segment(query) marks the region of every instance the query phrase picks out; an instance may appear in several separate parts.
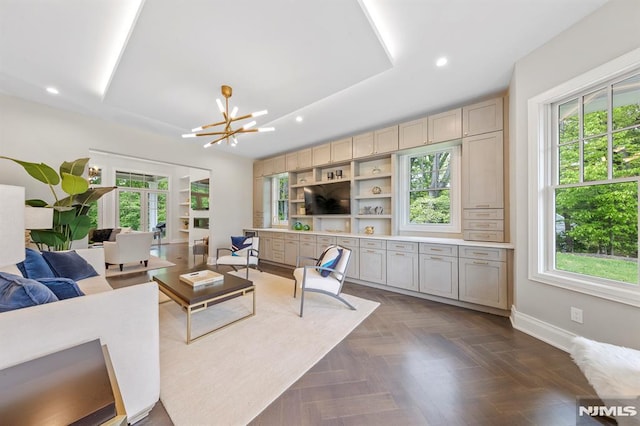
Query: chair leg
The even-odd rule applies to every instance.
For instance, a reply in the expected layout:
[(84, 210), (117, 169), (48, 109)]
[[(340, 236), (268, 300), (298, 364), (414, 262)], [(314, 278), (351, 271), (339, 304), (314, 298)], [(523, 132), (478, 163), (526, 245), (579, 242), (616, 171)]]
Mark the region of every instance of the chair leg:
[(301, 289), (301, 297), (300, 312), (300, 316), (301, 318), (303, 317), (303, 313), (304, 295), (304, 289)]
[(345, 304), (352, 310), (356, 310), (357, 309), (346, 300), (338, 295), (335, 296), (335, 298), (339, 300)]
[(148, 267), (148, 260), (144, 260), (144, 264), (145, 268)]
[(298, 285), (297, 280), (294, 279), (294, 292), (293, 297), (296, 298), (296, 294)]
[(123, 264), (119, 264), (119, 267), (120, 271), (123, 271)]

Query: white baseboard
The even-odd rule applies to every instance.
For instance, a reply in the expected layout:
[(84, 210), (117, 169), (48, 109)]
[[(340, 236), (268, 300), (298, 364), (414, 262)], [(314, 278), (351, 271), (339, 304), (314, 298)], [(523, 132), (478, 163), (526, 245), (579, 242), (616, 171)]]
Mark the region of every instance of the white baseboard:
[(516, 307), (512, 306), (510, 319), (513, 327), (518, 330), (523, 332), (547, 343), (568, 353), (571, 346), (571, 339), (576, 336), (575, 334), (526, 314), (517, 311)]

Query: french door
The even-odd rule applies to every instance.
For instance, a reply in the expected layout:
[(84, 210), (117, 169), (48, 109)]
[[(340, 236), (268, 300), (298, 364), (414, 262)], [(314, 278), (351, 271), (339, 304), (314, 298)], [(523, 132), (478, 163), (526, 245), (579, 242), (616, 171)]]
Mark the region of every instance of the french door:
[[(166, 223), (167, 213), (167, 193), (163, 191), (140, 189), (118, 188), (118, 201), (116, 205), (118, 222), (118, 227), (129, 227), (133, 230), (142, 231), (153, 231), (159, 223)], [(166, 232), (166, 227), (162, 230)]]

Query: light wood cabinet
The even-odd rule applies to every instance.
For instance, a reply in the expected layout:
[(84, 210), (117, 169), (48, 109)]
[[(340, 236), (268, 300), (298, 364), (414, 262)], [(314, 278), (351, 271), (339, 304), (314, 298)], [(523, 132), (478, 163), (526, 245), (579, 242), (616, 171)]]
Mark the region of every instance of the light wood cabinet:
[(428, 117), (424, 117), (424, 118), (400, 124), (399, 127), (399, 149), (401, 150), (428, 144), (429, 135), (428, 134)]
[(398, 151), (398, 127), (397, 125), (352, 137), (353, 139), (353, 158), (359, 158), (384, 153)]
[(428, 116), (428, 140), (430, 144), (435, 143), (458, 139), (462, 137), (462, 108), (458, 108), (453, 110), (434, 115)]
[(264, 211), (264, 177), (254, 177), (253, 194), (253, 226), (260, 228), (266, 226), (264, 220), (265, 216)]
[(263, 171), (262, 176), (269, 176), (273, 174), (275, 169), (274, 165), (274, 161), (273, 157), (268, 159), (262, 160), (263, 167)]
[(285, 155), (286, 169), (288, 171), (294, 171), (298, 169), (298, 152), (292, 152), (294, 153), (289, 153)]
[(352, 137), (347, 138), (331, 142), (331, 162), (335, 163), (340, 162), (348, 161), (352, 159)]
[(493, 259), (506, 259), (506, 249), (487, 249), (475, 247), (461, 250), (459, 262), (459, 300), (502, 309), (508, 309), (507, 278), (507, 262)]
[(316, 146), (312, 148), (312, 163), (314, 167), (319, 166), (325, 165), (331, 163), (331, 143), (322, 145)]
[(281, 155), (273, 158), (273, 172), (274, 174), (283, 173), (286, 171), (286, 159), (285, 155)]
[(284, 242), (284, 263), (288, 265), (295, 266), (297, 261), (297, 257), (299, 253), (299, 245), (300, 245), (299, 241), (286, 238)]
[(312, 168), (312, 148), (306, 149), (287, 154), (286, 155), (286, 171), (294, 171), (308, 169)]
[(414, 291), (418, 291), (419, 287), (419, 257), (417, 252), (412, 252), (396, 250), (391, 250), (387, 249), (387, 285)]
[(463, 126), (463, 136), (472, 136), (496, 131), (503, 130), (503, 98), (496, 98), (490, 100), (463, 107), (462, 112), (463, 116), (462, 120)]
[(419, 291), (423, 293), (454, 299), (458, 299), (458, 257), (429, 254), (420, 254), (420, 278)]
[(503, 156), (503, 132), (499, 131), (470, 137), (463, 139), (462, 162), (462, 180), (463, 208), (483, 208), (492, 209), (504, 207)]
[(262, 160), (258, 160), (253, 162), (253, 172), (254, 178), (261, 177), (263, 176), (264, 165)]
[(364, 281), (368, 281), (380, 284), (386, 284), (386, 249), (375, 249), (360, 247), (360, 257), (359, 255), (360, 271), (359, 278)]

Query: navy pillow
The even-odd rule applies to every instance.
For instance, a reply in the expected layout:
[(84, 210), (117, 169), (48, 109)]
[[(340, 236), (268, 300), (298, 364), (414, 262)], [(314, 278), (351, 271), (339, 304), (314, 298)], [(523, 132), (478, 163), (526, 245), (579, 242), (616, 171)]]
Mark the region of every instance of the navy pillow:
[(60, 277), (69, 278), (75, 281), (77, 281), (98, 275), (94, 268), (83, 258), (74, 251), (69, 251), (67, 252), (43, 252), (42, 255), (51, 268), (56, 277)]
[(24, 277), (33, 279), (42, 278), (54, 278), (55, 276), (49, 265), (45, 260), (40, 252), (26, 247), (25, 254), (25, 260), (17, 264), (18, 267)]
[(249, 251), (253, 245), (253, 241), (252, 237), (241, 236), (237, 237), (231, 237), (232, 249), (232, 256), (247, 256)]
[(17, 309), (58, 301), (56, 295), (44, 285), (34, 280), (7, 273), (0, 272), (0, 312), (4, 312)]
[(67, 278), (58, 277), (56, 278), (43, 278), (37, 279), (38, 282), (44, 285), (54, 293), (59, 300), (83, 296), (84, 294), (80, 289), (75, 281), (71, 279)]

